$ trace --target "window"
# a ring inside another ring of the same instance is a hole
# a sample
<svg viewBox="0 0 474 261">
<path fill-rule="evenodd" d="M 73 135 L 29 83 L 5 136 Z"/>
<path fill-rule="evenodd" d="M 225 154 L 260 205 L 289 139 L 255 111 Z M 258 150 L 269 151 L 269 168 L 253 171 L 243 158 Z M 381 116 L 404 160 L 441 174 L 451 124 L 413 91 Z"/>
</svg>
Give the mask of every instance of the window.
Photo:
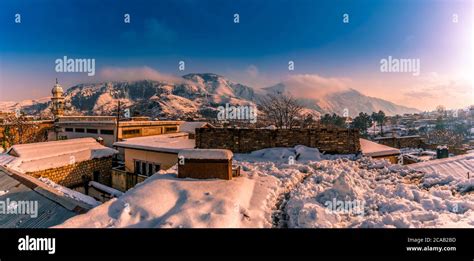
<svg viewBox="0 0 474 261">
<path fill-rule="evenodd" d="M 98 182 L 99 182 L 99 180 L 100 172 L 98 171 L 94 171 L 93 174 L 93 181 Z"/>
<path fill-rule="evenodd" d="M 82 133 L 86 132 L 85 131 L 84 128 L 75 128 L 75 132 Z"/>
<path fill-rule="evenodd" d="M 175 126 L 173 127 L 165 127 L 165 132 L 176 132 L 177 131 L 177 127 Z"/>
<path fill-rule="evenodd" d="M 96 129 L 87 129 L 87 133 L 97 134 L 98 132 L 98 130 Z"/>
<path fill-rule="evenodd" d="M 131 129 L 129 130 L 123 130 L 122 133 L 124 135 L 128 135 L 139 134 L 140 132 L 140 130 L 138 129 Z"/>
<path fill-rule="evenodd" d="M 146 164 L 145 162 L 141 162 L 141 174 L 146 176 L 147 175 L 147 171 Z"/>
<path fill-rule="evenodd" d="M 141 167 L 140 161 L 135 161 L 135 173 L 137 174 L 141 174 L 141 172 L 140 165 Z"/>
<path fill-rule="evenodd" d="M 139 160 L 135 160 L 134 162 L 135 168 L 135 174 L 146 176 L 151 176 L 155 173 L 159 171 L 161 168 L 162 167 L 158 164 L 156 164 L 151 162 L 147 162 Z"/>
<path fill-rule="evenodd" d="M 153 173 L 153 164 L 149 163 L 148 164 L 148 169 L 147 176 L 149 176 L 153 175 L 154 171 Z"/>
<path fill-rule="evenodd" d="M 74 131 L 73 128 L 65 128 L 65 131 L 68 132 L 73 132 Z"/>
<path fill-rule="evenodd" d="M 114 135 L 114 131 L 112 130 L 107 130 L 101 129 L 100 132 L 100 134 L 107 135 Z"/>
</svg>

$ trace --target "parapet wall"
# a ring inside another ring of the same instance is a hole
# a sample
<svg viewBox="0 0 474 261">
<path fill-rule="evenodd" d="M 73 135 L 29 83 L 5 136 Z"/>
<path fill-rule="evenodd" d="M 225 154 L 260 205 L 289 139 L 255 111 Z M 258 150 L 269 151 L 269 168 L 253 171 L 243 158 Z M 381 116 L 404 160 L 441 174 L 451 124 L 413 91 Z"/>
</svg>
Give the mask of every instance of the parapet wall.
<svg viewBox="0 0 474 261">
<path fill-rule="evenodd" d="M 424 147 L 424 143 L 422 138 L 418 136 L 409 136 L 407 137 L 389 137 L 381 139 L 377 139 L 376 141 L 377 143 L 396 148 L 422 148 Z"/>
<path fill-rule="evenodd" d="M 293 147 L 297 145 L 302 145 L 319 149 L 321 152 L 325 152 L 329 154 L 351 154 L 360 152 L 359 131 L 355 129 L 322 128 L 316 129 L 278 129 L 274 130 L 266 129 L 246 129 L 224 128 L 200 128 L 196 130 L 196 147 L 203 149 L 228 149 L 236 153 L 245 153 L 266 148 L 281 147 Z"/>
</svg>

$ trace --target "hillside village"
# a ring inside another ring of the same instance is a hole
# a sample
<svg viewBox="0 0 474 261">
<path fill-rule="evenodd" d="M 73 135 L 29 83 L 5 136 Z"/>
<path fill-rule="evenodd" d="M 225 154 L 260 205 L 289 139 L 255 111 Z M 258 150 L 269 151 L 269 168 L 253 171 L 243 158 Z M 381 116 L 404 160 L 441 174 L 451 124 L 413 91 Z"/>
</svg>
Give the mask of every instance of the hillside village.
<svg viewBox="0 0 474 261">
<path fill-rule="evenodd" d="M 322 228 L 351 227 L 474 227 L 474 200 L 474 107 L 450 111 L 441 106 L 435 111 L 388 116 L 383 112 L 338 113 L 303 114 L 306 110 L 293 98 L 284 94 L 268 94 L 258 106 L 248 102 L 240 103 L 231 98 L 214 105 L 225 104 L 226 113 L 205 117 L 149 117 L 140 115 L 140 110 L 120 100 L 108 104 L 107 115 L 79 115 L 70 113 L 70 99 L 56 80 L 50 101 L 46 106 L 52 117 L 28 115 L 20 110 L 0 112 L 0 199 L 39 201 L 39 218 L 21 214 L 0 216 L 0 227 L 28 227 L 233 227 Z M 296 112 L 279 118 L 277 112 L 289 109 L 280 107 L 282 100 Z M 240 85 L 241 93 L 253 94 Z M 79 91 L 74 86 L 68 93 Z"/>
</svg>

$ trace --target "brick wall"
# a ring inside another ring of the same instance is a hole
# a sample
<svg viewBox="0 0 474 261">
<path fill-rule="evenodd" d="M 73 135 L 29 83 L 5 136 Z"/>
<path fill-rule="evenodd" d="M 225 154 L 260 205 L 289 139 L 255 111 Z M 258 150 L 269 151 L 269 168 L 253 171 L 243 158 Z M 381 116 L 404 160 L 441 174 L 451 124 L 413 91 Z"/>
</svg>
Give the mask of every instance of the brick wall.
<svg viewBox="0 0 474 261">
<path fill-rule="evenodd" d="M 304 145 L 310 147 L 316 148 L 329 154 L 346 154 L 355 153 L 360 150 L 359 134 L 358 130 L 350 129 L 339 129 L 333 128 L 278 130 L 258 129 L 209 128 L 200 128 L 196 130 L 196 147 L 204 149 L 228 149 L 236 153 L 245 153 L 266 148 L 279 147 L 293 147 L 297 145 Z"/>
<path fill-rule="evenodd" d="M 105 157 L 107 158 L 94 159 L 80 162 L 62 167 L 26 173 L 36 178 L 43 177 L 47 178 L 60 185 L 67 187 L 73 187 L 78 186 L 83 184 L 82 177 L 84 175 L 88 176 L 92 181 L 94 171 L 99 171 L 100 173 L 98 182 L 107 185 L 111 184 L 112 157 Z"/>
</svg>

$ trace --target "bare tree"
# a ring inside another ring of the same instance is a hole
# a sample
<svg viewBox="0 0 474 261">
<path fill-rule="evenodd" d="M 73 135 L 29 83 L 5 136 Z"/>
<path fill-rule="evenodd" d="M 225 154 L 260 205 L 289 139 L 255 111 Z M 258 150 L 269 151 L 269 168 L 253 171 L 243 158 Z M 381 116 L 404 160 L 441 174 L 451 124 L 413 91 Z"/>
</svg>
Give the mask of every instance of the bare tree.
<svg viewBox="0 0 474 261">
<path fill-rule="evenodd" d="M 1 144 L 5 149 L 16 144 L 23 144 L 28 143 L 45 141 L 48 138 L 46 137 L 47 129 L 45 128 L 41 128 L 39 124 L 30 120 L 30 119 L 23 115 L 18 116 L 14 115 L 9 115 L 8 117 L 4 118 L 0 127 L 0 132 L 3 139 L 1 142 Z"/>
<path fill-rule="evenodd" d="M 265 120 L 269 123 L 280 129 L 286 128 L 291 129 L 298 126 L 299 121 L 303 108 L 303 107 L 296 99 L 291 96 L 282 94 L 269 94 L 260 100 L 259 103 L 260 110 L 263 112 Z"/>
</svg>

